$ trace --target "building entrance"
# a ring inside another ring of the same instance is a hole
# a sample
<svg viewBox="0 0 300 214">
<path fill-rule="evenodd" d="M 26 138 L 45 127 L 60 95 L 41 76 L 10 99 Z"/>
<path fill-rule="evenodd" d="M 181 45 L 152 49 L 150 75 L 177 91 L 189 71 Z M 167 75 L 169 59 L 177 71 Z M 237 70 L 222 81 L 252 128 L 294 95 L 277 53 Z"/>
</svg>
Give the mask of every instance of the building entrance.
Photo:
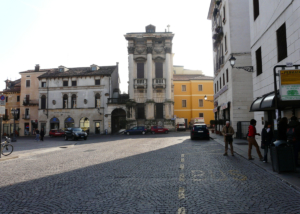
<svg viewBox="0 0 300 214">
<path fill-rule="evenodd" d="M 126 114 L 125 110 L 119 108 L 114 110 L 113 111 L 111 115 L 112 127 L 112 133 L 116 133 L 117 132 L 121 129 L 125 129 L 126 127 Z"/>
</svg>

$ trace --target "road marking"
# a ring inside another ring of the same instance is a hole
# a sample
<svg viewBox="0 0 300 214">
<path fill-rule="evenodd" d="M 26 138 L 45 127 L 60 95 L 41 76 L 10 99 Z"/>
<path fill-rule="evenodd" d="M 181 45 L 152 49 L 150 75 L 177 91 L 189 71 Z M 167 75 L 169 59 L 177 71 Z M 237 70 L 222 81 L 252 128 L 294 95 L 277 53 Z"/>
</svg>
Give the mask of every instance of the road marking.
<svg viewBox="0 0 300 214">
<path fill-rule="evenodd" d="M 184 199 L 185 197 L 185 189 L 183 187 L 179 187 L 178 198 L 180 199 Z"/>
<path fill-rule="evenodd" d="M 181 157 L 184 158 L 184 154 L 181 154 Z"/>
<path fill-rule="evenodd" d="M 229 174 L 230 174 L 237 177 L 232 178 L 239 181 L 243 181 L 247 180 L 247 176 L 246 176 L 242 174 L 240 174 L 238 170 L 229 170 Z"/>
<path fill-rule="evenodd" d="M 185 208 L 183 207 L 182 207 L 178 209 L 178 213 L 176 214 L 185 214 L 186 212 Z"/>
<path fill-rule="evenodd" d="M 201 170 L 194 170 L 190 171 L 192 172 L 193 181 L 200 181 L 204 180 L 203 176 L 206 175 L 204 174 L 206 173 Z"/>
<path fill-rule="evenodd" d="M 185 179 L 184 175 L 185 174 L 181 173 L 179 179 L 179 181 L 184 181 Z"/>
<path fill-rule="evenodd" d="M 181 162 L 184 162 L 184 158 L 181 158 Z"/>
<path fill-rule="evenodd" d="M 180 169 L 183 170 L 184 170 L 184 164 L 180 164 Z"/>
</svg>

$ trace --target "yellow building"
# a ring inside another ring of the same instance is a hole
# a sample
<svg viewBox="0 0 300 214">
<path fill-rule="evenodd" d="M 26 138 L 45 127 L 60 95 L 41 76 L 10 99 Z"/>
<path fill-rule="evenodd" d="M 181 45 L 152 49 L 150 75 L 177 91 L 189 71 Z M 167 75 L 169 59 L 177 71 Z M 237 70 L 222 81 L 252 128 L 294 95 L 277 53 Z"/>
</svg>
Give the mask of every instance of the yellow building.
<svg viewBox="0 0 300 214">
<path fill-rule="evenodd" d="M 3 116 L 3 127 L 2 132 L 3 136 L 11 136 L 13 135 L 13 131 L 14 121 L 13 114 L 11 114 L 11 110 L 13 109 L 17 109 L 19 114 L 15 116 L 15 130 L 16 136 L 18 136 L 20 130 L 19 126 L 20 112 L 20 95 L 21 79 L 18 79 L 14 81 L 9 80 L 5 80 L 5 82 L 6 86 L 4 90 L 0 92 L 0 93 L 6 95 L 5 113 Z"/>
<path fill-rule="evenodd" d="M 210 124 L 210 120 L 214 120 L 214 115 L 213 110 L 214 106 L 213 99 L 214 92 L 213 87 L 213 77 L 210 77 L 202 75 L 198 75 L 184 74 L 185 75 L 177 74 L 173 74 L 174 94 L 174 114 L 178 118 L 185 118 L 186 120 L 187 128 L 191 118 L 199 117 L 204 117 L 204 121 L 208 126 Z M 205 96 L 207 96 L 207 100 L 205 100 Z"/>
</svg>

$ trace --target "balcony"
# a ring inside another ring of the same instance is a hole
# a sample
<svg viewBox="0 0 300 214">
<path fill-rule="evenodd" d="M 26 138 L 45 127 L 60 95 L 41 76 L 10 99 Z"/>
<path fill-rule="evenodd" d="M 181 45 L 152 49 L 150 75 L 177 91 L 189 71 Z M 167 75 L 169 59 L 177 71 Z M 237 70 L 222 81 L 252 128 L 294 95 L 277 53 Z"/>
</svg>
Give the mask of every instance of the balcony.
<svg viewBox="0 0 300 214">
<path fill-rule="evenodd" d="M 154 78 L 153 81 L 153 88 L 166 88 L 166 79 L 164 78 Z"/>
<path fill-rule="evenodd" d="M 23 101 L 23 105 L 26 106 L 40 105 L 39 104 L 39 100 L 38 99 L 36 100 L 30 100 L 24 99 Z"/>
<path fill-rule="evenodd" d="M 129 100 L 128 99 L 116 98 L 115 98 L 108 98 L 108 104 L 127 104 L 125 103 Z"/>
<path fill-rule="evenodd" d="M 22 117 L 22 119 L 30 119 L 30 115 L 28 114 L 23 114 Z"/>
<path fill-rule="evenodd" d="M 139 79 L 134 79 L 134 88 L 147 88 L 147 79 L 141 79 L 143 78 Z"/>
</svg>

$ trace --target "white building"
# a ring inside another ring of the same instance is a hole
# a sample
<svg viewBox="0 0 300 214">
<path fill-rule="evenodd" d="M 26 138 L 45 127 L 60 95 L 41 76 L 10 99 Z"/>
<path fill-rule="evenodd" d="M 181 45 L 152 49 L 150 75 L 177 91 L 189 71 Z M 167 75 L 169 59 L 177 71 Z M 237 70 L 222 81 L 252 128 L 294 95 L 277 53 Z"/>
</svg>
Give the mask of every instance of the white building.
<svg viewBox="0 0 300 214">
<path fill-rule="evenodd" d="M 154 25 L 148 25 L 146 28 L 146 32 L 136 33 L 127 33 L 124 38 L 128 41 L 129 79 L 129 97 L 130 101 L 126 104 L 128 109 L 127 118 L 128 126 L 137 125 L 144 125 L 149 128 L 152 125 L 159 125 L 171 128 L 174 126 L 172 121 L 174 109 L 174 96 L 172 80 L 173 69 L 172 50 L 172 40 L 175 35 L 170 32 L 156 32 Z"/>
<path fill-rule="evenodd" d="M 249 14 L 249 5 L 248 0 L 211 0 L 211 2 L 208 14 L 208 19 L 212 21 L 213 48 L 214 52 L 213 56 L 214 66 L 214 98 L 215 106 L 214 110 L 215 114 L 215 120 L 220 120 L 223 124 L 229 119 L 234 129 L 239 132 L 236 137 L 240 137 L 241 130 L 236 129 L 238 122 L 245 121 L 250 121 L 253 117 L 253 113 L 249 112 L 249 107 L 252 102 L 252 74 L 242 69 L 237 69 L 236 67 L 251 66 L 250 39 Z M 236 65 L 233 69 L 228 61 L 232 54 L 236 59 Z M 220 130 L 222 126 L 217 128 Z"/>
<path fill-rule="evenodd" d="M 90 132 L 88 133 L 103 134 L 107 128 L 109 134 L 111 131 L 111 114 L 114 109 L 111 106 L 109 110 L 107 103 L 111 102 L 110 98 L 114 96 L 118 98 L 119 90 L 119 85 L 118 64 L 115 66 L 102 66 L 92 65 L 88 67 L 67 68 L 62 65 L 55 69 L 42 69 L 46 72 L 38 77 L 39 81 L 39 108 L 38 112 L 39 122 L 39 129 L 44 128 L 46 135 L 48 135 L 50 129 L 61 129 L 69 127 L 80 127 Z"/>
<path fill-rule="evenodd" d="M 252 63 L 255 71 L 252 76 L 253 80 L 253 97 L 254 101 L 251 110 L 255 112 L 254 116 L 257 121 L 257 129 L 261 130 L 265 121 L 272 122 L 276 119 L 275 108 L 275 94 L 273 68 L 277 65 L 284 65 L 288 62 L 295 64 L 300 64 L 300 0 L 274 0 L 270 1 L 262 0 L 250 0 L 248 3 L 249 6 L 250 22 Z M 283 117 L 287 117 L 289 120 L 292 115 L 296 115 L 300 119 L 300 101 L 292 101 L 294 102 L 282 101 L 279 100 L 278 106 L 282 111 L 278 113 Z M 295 69 L 294 66 L 285 70 Z M 279 83 L 277 77 L 277 87 Z"/>
</svg>

